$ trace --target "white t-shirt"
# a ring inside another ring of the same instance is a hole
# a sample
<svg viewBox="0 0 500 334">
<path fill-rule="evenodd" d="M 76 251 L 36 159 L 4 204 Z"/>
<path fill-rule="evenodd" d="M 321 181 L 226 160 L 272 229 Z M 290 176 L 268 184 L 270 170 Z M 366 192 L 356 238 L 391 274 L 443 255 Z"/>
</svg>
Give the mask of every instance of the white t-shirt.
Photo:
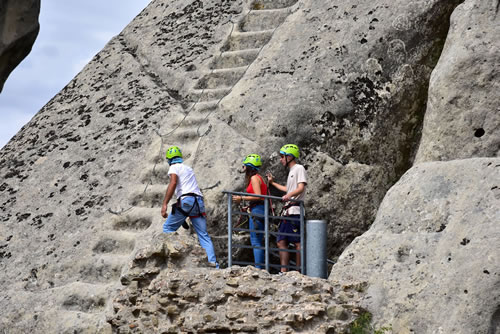
<svg viewBox="0 0 500 334">
<path fill-rule="evenodd" d="M 304 167 L 300 164 L 296 164 L 290 168 L 288 175 L 287 182 L 287 193 L 288 193 L 298 188 L 298 183 L 304 183 L 305 187 L 307 183 L 307 175 Z M 300 215 L 300 206 L 294 206 L 289 208 L 285 214 L 288 215 Z M 297 196 L 291 197 L 294 199 L 305 200 L 306 188 L 303 192 Z"/>
<path fill-rule="evenodd" d="M 176 184 L 175 194 L 178 199 L 181 195 L 189 193 L 194 193 L 203 196 L 199 188 L 192 168 L 188 166 L 181 163 L 177 163 L 172 165 L 171 165 L 168 171 L 168 175 L 176 174 L 178 178 L 177 186 Z"/>
</svg>

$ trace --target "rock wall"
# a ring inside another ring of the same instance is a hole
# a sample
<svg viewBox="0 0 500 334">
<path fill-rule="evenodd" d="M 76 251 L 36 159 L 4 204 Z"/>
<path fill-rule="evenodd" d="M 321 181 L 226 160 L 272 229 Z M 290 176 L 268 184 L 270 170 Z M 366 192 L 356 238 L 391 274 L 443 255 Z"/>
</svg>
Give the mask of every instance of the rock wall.
<svg viewBox="0 0 500 334">
<path fill-rule="evenodd" d="M 251 275 L 258 286 L 288 284 L 258 271 L 232 270 L 217 272 L 207 267 L 193 237 L 185 234 L 158 243 L 162 219 L 158 213 L 168 180 L 163 154 L 167 145 L 181 146 L 187 163 L 194 167 L 207 202 L 210 231 L 216 242 L 219 261 L 224 262 L 227 214 L 223 190 L 241 190 L 243 179 L 237 171 L 245 154 L 260 153 L 265 159 L 265 166 L 284 182 L 287 172 L 277 165 L 277 149 L 287 142 L 296 142 L 302 149 L 301 161 L 309 172 L 307 218 L 326 218 L 329 222 L 329 256 L 336 256 L 357 236 L 368 229 L 387 190 L 411 166 L 418 146 L 431 73 L 439 58 L 449 26 L 449 16 L 461 0 L 328 2 L 285 0 L 240 1 L 154 0 L 122 33 L 111 40 L 101 52 L 0 151 L 0 264 L 2 289 L 0 330 L 19 332 L 87 332 L 134 331 L 175 330 L 179 307 L 194 307 L 204 296 L 200 289 L 197 299 L 189 300 L 185 286 L 179 298 L 156 303 L 151 291 L 169 297 L 169 284 L 179 278 L 194 283 L 201 279 L 200 272 L 223 292 L 224 280 L 241 280 L 244 292 L 251 287 L 244 282 Z M 315 304 L 298 290 L 299 297 L 280 312 L 263 297 L 246 304 L 257 319 L 260 305 L 266 305 L 276 326 L 247 327 L 228 318 L 225 327 L 183 327 L 187 330 L 297 330 L 328 331 L 328 325 L 342 331 L 357 314 L 343 312 L 342 304 L 357 305 L 357 295 L 350 294 L 337 304 L 320 295 L 318 313 L 295 312 Z M 313 283 L 312 296 L 324 288 L 335 301 L 335 293 L 324 281 Z M 239 297 L 234 295 L 218 305 L 227 315 Z M 189 315 L 211 314 L 214 306 L 208 302 Z M 194 249 L 191 256 L 176 255 L 176 247 Z M 346 319 L 328 317 L 330 305 Z M 379 323 L 392 319 L 389 314 L 377 314 Z M 292 274 L 289 282 L 301 280 Z M 138 319 L 129 323 L 130 314 Z M 352 287 L 348 281 L 339 286 Z M 131 301 L 137 297 L 139 307 Z M 220 321 L 212 317 L 205 322 Z"/>
<path fill-rule="evenodd" d="M 39 28 L 38 18 L 40 10 L 40 0 L 5 0 L 0 3 L 0 93 L 5 82 L 9 75 L 14 69 L 29 53 L 38 34 Z"/>
<path fill-rule="evenodd" d="M 500 132 L 498 120 L 498 48 L 497 29 L 498 1 L 486 1 L 467 0 L 454 11 L 448 36 L 443 53 L 431 77 L 427 107 L 416 163 L 387 194 L 378 211 L 376 220 L 370 229 L 347 248 L 331 271 L 330 280 L 337 282 L 364 282 L 368 287 L 361 305 L 374 314 L 375 325 L 380 326 L 391 324 L 395 333 L 500 333 L 499 301 L 500 269 L 497 259 L 500 254 L 497 245 L 500 240 L 499 214 L 500 200 L 499 186 L 500 178 L 500 160 L 496 158 L 474 158 L 498 156 Z M 446 162 L 437 162 L 432 160 L 451 160 Z"/>
<path fill-rule="evenodd" d="M 376 220 L 368 232 L 356 239 L 344 252 L 330 274 L 330 282 L 357 282 L 367 284 L 367 292 L 360 304 L 374 314 L 376 327 L 391 325 L 394 333 L 498 333 L 500 329 L 499 306 L 500 267 L 499 256 L 500 230 L 498 224 L 500 217 L 500 159 L 481 158 L 446 162 L 432 162 L 420 164 L 409 170 L 389 191 L 379 209 Z"/>
<path fill-rule="evenodd" d="M 199 152 L 199 162 L 213 168 L 198 168 L 202 180 L 217 180 L 221 185 L 205 193 L 214 209 L 213 218 L 219 221 L 225 220 L 225 207 L 212 205 L 224 200 L 220 189 L 242 189 L 241 176 L 236 171 L 244 154 L 255 152 L 264 156 L 264 169 L 271 169 L 283 184 L 286 180 L 286 171 L 279 165 L 277 152 L 283 143 L 294 142 L 302 148 L 301 162 L 306 166 L 309 176 L 306 207 L 308 219 L 326 219 L 329 223 L 328 233 L 330 258 L 339 254 L 353 238 L 365 231 L 373 221 L 378 206 L 387 190 L 411 165 L 416 150 L 426 102 L 429 77 L 442 49 L 448 29 L 448 18 L 454 8 L 460 1 L 394 1 L 390 3 L 367 1 L 348 2 L 336 1 L 327 4 L 306 0 L 297 2 L 284 22 L 275 31 L 269 43 L 264 46 L 255 60 L 208 120 L 213 126 L 212 131 L 201 140 L 205 150 Z M 225 133 L 238 133 L 243 145 L 236 142 L 230 145 Z M 254 16 L 263 19 L 268 13 L 255 11 Z M 214 151 L 226 152 L 223 156 L 212 157 Z M 221 86 L 232 86 L 223 82 Z M 219 88 L 215 85 L 206 88 Z"/>
<path fill-rule="evenodd" d="M 120 285 L 120 274 L 136 244 L 147 230 L 160 231 L 162 220 L 158 208 L 145 205 L 134 211 L 135 193 L 143 194 L 149 185 L 142 174 L 150 162 L 154 166 L 157 150 L 150 154 L 149 145 L 157 135 L 175 116 L 182 115 L 183 109 L 173 86 L 168 85 L 175 79 L 147 59 L 128 36 L 148 36 L 159 45 L 148 50 L 161 52 L 165 63 L 187 66 L 200 62 L 199 52 L 216 53 L 222 46 L 223 38 L 232 27 L 227 21 L 242 11 L 242 2 L 214 1 L 208 4 L 198 1 L 153 1 L 122 33 L 111 40 L 102 51 L 13 138 L 0 152 L 0 265 L 2 289 L 0 331 L 37 333 L 85 331 L 91 333 L 111 328 L 102 313 L 115 284 Z M 147 193 L 143 200 L 155 199 Z M 191 57 L 184 52 L 179 49 L 191 51 Z"/>
<path fill-rule="evenodd" d="M 498 37 L 500 33 L 498 1 L 467 1 L 453 13 L 452 22 L 443 53 L 430 81 L 429 97 L 420 147 L 416 158 L 417 162 L 440 160 L 462 159 L 473 157 L 500 157 L 500 95 L 496 92 L 500 91 L 500 57 Z"/>
</svg>

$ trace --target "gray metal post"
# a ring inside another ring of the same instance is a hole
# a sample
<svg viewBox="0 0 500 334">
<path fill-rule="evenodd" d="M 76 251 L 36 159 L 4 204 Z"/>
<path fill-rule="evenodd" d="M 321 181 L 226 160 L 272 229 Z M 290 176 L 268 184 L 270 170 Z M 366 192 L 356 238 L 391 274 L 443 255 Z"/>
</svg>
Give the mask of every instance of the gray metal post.
<svg viewBox="0 0 500 334">
<path fill-rule="evenodd" d="M 304 217 L 305 213 L 304 206 L 303 202 L 300 202 L 300 239 L 301 243 L 300 248 L 300 255 L 301 263 L 300 268 L 303 275 L 307 274 L 306 265 L 307 260 L 304 253 L 307 246 L 307 241 L 304 236 L 305 231 L 304 230 Z"/>
<path fill-rule="evenodd" d="M 228 194 L 228 267 L 232 267 L 232 198 L 231 194 Z"/>
<path fill-rule="evenodd" d="M 324 278 L 328 278 L 327 271 L 327 257 L 326 253 L 327 247 L 327 224 L 325 220 L 308 220 L 306 223 L 306 272 L 308 276 Z"/>
<path fill-rule="evenodd" d="M 269 203 L 268 199 L 265 199 L 264 202 L 265 211 L 264 209 L 265 219 L 265 270 L 269 272 L 269 222 L 268 210 L 269 208 Z"/>
</svg>

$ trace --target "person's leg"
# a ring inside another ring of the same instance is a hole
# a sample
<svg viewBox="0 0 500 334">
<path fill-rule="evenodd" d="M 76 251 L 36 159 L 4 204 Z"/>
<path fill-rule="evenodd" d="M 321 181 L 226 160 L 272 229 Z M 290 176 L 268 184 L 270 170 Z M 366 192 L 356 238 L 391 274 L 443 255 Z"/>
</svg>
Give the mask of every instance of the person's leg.
<svg viewBox="0 0 500 334">
<path fill-rule="evenodd" d="M 205 217 L 201 216 L 202 217 L 191 218 L 192 224 L 198 236 L 199 243 L 205 250 L 207 255 L 208 261 L 212 263 L 216 263 L 216 258 L 213 244 L 209 235 L 206 228 L 206 221 Z"/>
<path fill-rule="evenodd" d="M 215 263 L 218 268 L 214 247 L 210 237 L 207 231 L 206 218 L 200 214 L 205 213 L 204 203 L 202 198 L 197 198 L 198 203 L 198 207 L 194 208 L 191 214 L 198 217 L 191 217 L 191 222 L 197 234 L 200 245 L 205 249 L 209 263 Z"/>
<path fill-rule="evenodd" d="M 171 233 L 177 231 L 177 230 L 185 220 L 186 218 L 182 213 L 177 210 L 175 212 L 171 212 L 170 215 L 168 215 L 167 219 L 163 225 L 163 232 L 166 233 Z"/>
<path fill-rule="evenodd" d="M 288 243 L 289 245 L 288 236 L 278 235 L 277 238 L 277 244 L 278 248 L 283 249 L 288 249 Z M 285 251 L 279 251 L 280 262 L 281 266 L 285 266 L 289 264 L 289 252 Z M 282 221 L 279 226 L 279 232 L 282 233 L 289 233 L 288 230 L 288 222 L 286 221 Z M 285 267 L 281 267 L 280 270 L 282 272 L 286 272 L 289 270 Z"/>
<path fill-rule="evenodd" d="M 300 253 L 301 245 L 298 241 L 296 244 L 295 242 L 295 247 L 298 252 L 297 254 L 296 252 L 296 266 L 299 268 L 297 269 L 300 273 L 301 271 L 300 267 L 301 265 L 301 255 Z"/>
<path fill-rule="evenodd" d="M 281 266 L 287 266 L 289 263 L 289 252 L 285 251 L 279 251 L 280 262 Z M 283 249 L 288 249 L 288 243 L 286 239 L 284 239 L 279 241 L 278 240 L 277 246 L 278 244 L 278 248 Z M 282 272 L 286 272 L 289 270 L 285 267 L 281 267 L 280 271 Z"/>
<path fill-rule="evenodd" d="M 256 268 L 263 269 L 263 265 L 256 264 L 258 263 L 263 264 L 265 263 L 265 249 L 258 249 L 254 248 L 253 250 L 255 265 Z M 250 241 L 252 246 L 259 247 L 264 247 L 263 240 L 263 233 L 250 232 Z M 249 226 L 250 230 L 264 230 L 264 224 L 262 219 L 257 219 L 254 217 L 250 217 Z M 264 214 L 264 210 L 263 206 L 257 206 L 252 209 L 252 213 L 260 214 Z"/>
</svg>

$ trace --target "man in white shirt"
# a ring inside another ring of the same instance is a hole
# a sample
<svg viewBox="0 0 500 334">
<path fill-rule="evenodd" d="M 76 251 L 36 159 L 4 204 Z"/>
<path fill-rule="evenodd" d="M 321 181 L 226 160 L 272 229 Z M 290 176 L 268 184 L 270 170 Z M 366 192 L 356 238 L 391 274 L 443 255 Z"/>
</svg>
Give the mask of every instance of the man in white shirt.
<svg viewBox="0 0 500 334">
<path fill-rule="evenodd" d="M 286 193 L 282 198 L 285 203 L 283 215 L 293 219 L 288 220 L 284 220 L 280 223 L 279 230 L 280 233 L 289 233 L 297 235 L 295 236 L 289 236 L 277 235 L 277 244 L 280 249 L 287 249 L 290 243 L 294 244 L 297 251 L 300 251 L 301 244 L 300 235 L 300 206 L 295 202 L 290 202 L 290 199 L 305 200 L 306 187 L 307 183 L 307 175 L 304 167 L 296 162 L 299 157 L 299 148 L 293 144 L 286 144 L 280 150 L 280 163 L 289 169 L 286 187 L 273 181 L 273 177 L 270 173 L 266 174 L 270 185 L 274 186 L 279 190 Z M 287 272 L 287 268 L 283 266 L 289 266 L 290 253 L 285 251 L 280 251 L 281 272 Z M 296 252 L 296 264 L 299 268 L 301 263 L 300 252 Z"/>
<path fill-rule="evenodd" d="M 200 245 L 205 249 L 209 262 L 217 268 L 219 268 L 216 258 L 213 244 L 207 230 L 205 207 L 202 194 L 199 188 L 192 168 L 183 163 L 182 154 L 180 150 L 177 146 L 172 146 L 167 150 L 166 157 L 170 167 L 168 173 L 170 180 L 162 205 L 161 214 L 166 220 L 163 226 L 163 233 L 171 233 L 176 231 L 181 225 L 185 223 L 186 218 L 189 217 L 197 234 Z M 168 204 L 175 191 L 177 203 L 173 205 L 171 214 L 167 215 Z"/>
</svg>

